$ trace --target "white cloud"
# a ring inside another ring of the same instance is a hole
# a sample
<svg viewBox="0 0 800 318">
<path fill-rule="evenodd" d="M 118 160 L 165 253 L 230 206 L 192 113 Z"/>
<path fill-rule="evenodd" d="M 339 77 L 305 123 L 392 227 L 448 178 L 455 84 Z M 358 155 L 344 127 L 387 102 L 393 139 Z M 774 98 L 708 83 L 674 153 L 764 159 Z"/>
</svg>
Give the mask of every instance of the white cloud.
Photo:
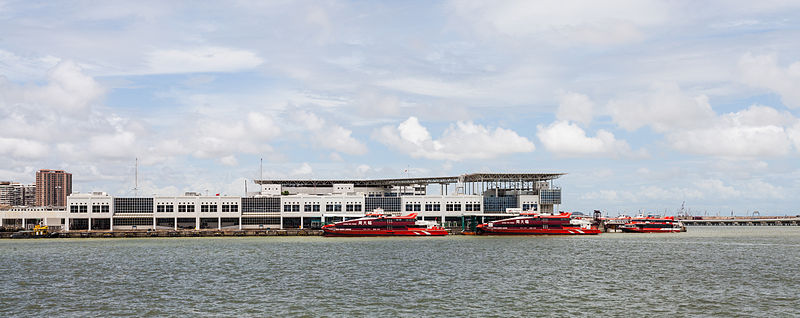
<svg viewBox="0 0 800 318">
<path fill-rule="evenodd" d="M 0 137 L 0 154 L 7 156 L 30 159 L 37 159 L 45 157 L 48 153 L 48 149 L 45 144 L 35 141 L 23 139 Z"/>
<path fill-rule="evenodd" d="M 772 157 L 786 155 L 792 150 L 791 132 L 787 132 L 785 126 L 793 118 L 790 114 L 781 112 L 769 107 L 754 105 L 747 109 L 739 112 L 725 114 L 708 122 L 705 127 L 701 128 L 671 131 L 667 135 L 667 140 L 674 149 L 688 153 L 717 156 L 734 157 L 760 157 L 765 156 Z"/>
<path fill-rule="evenodd" d="M 416 158 L 425 158 L 429 159 L 459 161 L 467 159 L 487 159 L 515 153 L 535 151 L 535 145 L 526 138 L 520 136 L 514 131 L 498 127 L 493 130 L 489 128 L 470 122 L 457 122 L 445 130 L 439 139 L 433 139 L 427 129 L 421 125 L 416 117 L 411 117 L 397 126 L 384 126 L 375 132 L 374 139 L 389 146 Z"/>
<path fill-rule="evenodd" d="M 303 163 L 301 166 L 294 169 L 290 172 L 290 175 L 297 176 L 312 175 L 313 171 L 312 167 L 307 163 Z"/>
<path fill-rule="evenodd" d="M 89 150 L 92 156 L 108 158 L 133 158 L 136 154 L 136 137 L 134 133 L 127 131 L 121 131 L 116 133 L 93 136 L 90 139 L 89 146 Z"/>
<path fill-rule="evenodd" d="M 678 128 L 704 127 L 715 115 L 707 98 L 704 94 L 693 97 L 688 96 L 674 83 L 653 85 L 651 93 L 629 96 L 623 99 L 609 101 L 608 110 L 614 122 L 624 129 L 632 131 L 648 125 L 658 132 L 663 132 Z"/>
<path fill-rule="evenodd" d="M 488 37 L 494 36 L 543 40 L 554 43 L 608 45 L 637 41 L 645 37 L 641 29 L 667 20 L 669 11 L 665 4 L 654 1 L 622 1 L 602 2 L 554 1 L 504 1 L 497 3 L 491 3 L 479 1 L 450 1 L 450 7 L 454 10 L 455 17 L 460 18 L 469 23 L 477 33 Z"/>
<path fill-rule="evenodd" d="M 800 61 L 794 62 L 784 69 L 779 66 L 776 55 L 755 55 L 748 53 L 740 58 L 739 65 L 743 82 L 756 87 L 765 88 L 773 91 L 780 95 L 784 104 L 791 108 L 796 108 L 800 107 L 800 71 Z"/>
<path fill-rule="evenodd" d="M 561 93 L 559 97 L 559 106 L 555 116 L 560 120 L 567 121 L 575 121 L 587 125 L 592 121 L 594 104 L 586 95 L 572 92 Z"/>
<path fill-rule="evenodd" d="M 235 156 L 233 155 L 228 155 L 230 156 L 225 156 L 221 158 L 220 159 L 220 163 L 227 166 L 234 166 L 238 165 L 238 162 Z"/>
<path fill-rule="evenodd" d="M 376 83 L 384 87 L 414 94 L 429 96 L 449 98 L 461 98 L 480 97 L 484 95 L 483 88 L 474 86 L 470 84 L 451 81 L 448 82 L 436 79 L 424 78 L 415 78 L 408 77 L 386 80 Z"/>
<path fill-rule="evenodd" d="M 262 113 L 250 112 L 247 116 L 247 122 L 250 128 L 251 133 L 256 137 L 260 139 L 270 139 L 280 135 L 281 129 L 275 122 L 272 117 L 266 115 Z"/>
<path fill-rule="evenodd" d="M 295 123 L 300 127 L 304 127 L 310 135 L 308 139 L 319 147 L 333 150 L 353 155 L 364 155 L 367 151 L 367 146 L 353 137 L 352 136 L 352 131 L 335 124 L 330 124 L 324 119 L 312 113 L 303 111 L 300 111 L 293 114 Z"/>
<path fill-rule="evenodd" d="M 0 74 L 11 77 L 13 79 L 20 79 L 29 80 L 40 76 L 43 72 L 56 66 L 62 60 L 50 55 L 42 56 L 21 56 L 6 50 L 0 49 Z"/>
<path fill-rule="evenodd" d="M 695 182 L 695 186 L 699 189 L 702 189 L 704 193 L 706 193 L 712 196 L 723 198 L 723 199 L 739 197 L 741 194 L 741 192 L 733 187 L 728 185 L 725 185 L 723 181 L 716 179 L 706 179 Z"/>
<path fill-rule="evenodd" d="M 787 131 L 789 137 L 792 141 L 796 150 L 800 152 L 800 121 L 797 121 L 794 125 L 790 127 Z"/>
<path fill-rule="evenodd" d="M 627 142 L 621 140 L 617 140 L 612 133 L 602 129 L 597 131 L 596 137 L 588 137 L 583 129 L 577 125 L 566 121 L 557 121 L 546 127 L 539 125 L 537 127 L 537 137 L 547 150 L 559 156 L 571 157 L 584 156 L 606 156 L 610 157 L 631 156 L 642 156 L 646 155 L 642 150 L 637 153 L 632 152 L 630 147 Z"/>
<path fill-rule="evenodd" d="M 149 68 L 147 72 L 152 74 L 175 73 L 223 72 L 233 72 L 251 69 L 263 64 L 263 60 L 251 51 L 245 50 L 222 47 L 199 47 L 201 48 L 183 49 L 157 50 L 149 53 L 146 57 L 146 62 Z"/>
</svg>

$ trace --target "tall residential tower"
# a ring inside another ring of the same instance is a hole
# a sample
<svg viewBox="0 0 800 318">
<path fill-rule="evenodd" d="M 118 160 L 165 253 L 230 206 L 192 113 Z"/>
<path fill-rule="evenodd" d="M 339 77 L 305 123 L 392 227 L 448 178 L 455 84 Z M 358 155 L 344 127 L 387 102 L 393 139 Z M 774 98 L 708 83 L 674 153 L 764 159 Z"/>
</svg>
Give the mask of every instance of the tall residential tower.
<svg viewBox="0 0 800 318">
<path fill-rule="evenodd" d="M 62 170 L 41 169 L 36 174 L 36 206 L 66 206 L 66 197 L 72 193 L 72 175 Z"/>
</svg>

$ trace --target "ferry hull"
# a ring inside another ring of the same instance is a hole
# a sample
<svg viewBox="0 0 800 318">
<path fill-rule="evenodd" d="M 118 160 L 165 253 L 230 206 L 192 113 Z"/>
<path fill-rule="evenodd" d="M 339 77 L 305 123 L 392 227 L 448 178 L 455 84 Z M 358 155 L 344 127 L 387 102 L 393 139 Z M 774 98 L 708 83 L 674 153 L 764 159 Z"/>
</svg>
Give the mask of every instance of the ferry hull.
<svg viewBox="0 0 800 318">
<path fill-rule="evenodd" d="M 359 236 L 363 237 L 368 236 L 440 236 L 449 235 L 446 229 L 414 229 L 392 230 L 371 230 L 349 229 L 323 228 L 324 236 Z"/>
<path fill-rule="evenodd" d="M 630 233 L 677 233 L 682 231 L 682 229 L 680 228 L 623 228 L 619 228 L 623 231 L 621 232 Z"/>
<path fill-rule="evenodd" d="M 592 228 L 588 229 L 582 228 L 573 228 L 551 229 L 533 229 L 535 228 L 523 229 L 495 228 L 488 227 L 479 227 L 477 230 L 477 234 L 482 235 L 596 235 L 601 233 L 600 229 Z"/>
</svg>

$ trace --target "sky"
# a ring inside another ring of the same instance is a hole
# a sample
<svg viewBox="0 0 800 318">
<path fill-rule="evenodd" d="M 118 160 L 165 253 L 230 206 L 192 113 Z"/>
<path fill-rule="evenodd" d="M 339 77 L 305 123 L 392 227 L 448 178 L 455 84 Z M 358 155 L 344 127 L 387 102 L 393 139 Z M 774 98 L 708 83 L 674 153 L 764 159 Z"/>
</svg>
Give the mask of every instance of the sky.
<svg viewBox="0 0 800 318">
<path fill-rule="evenodd" d="M 380 178 L 446 176 L 480 172 L 566 172 L 555 184 L 563 190 L 563 211 L 603 210 L 612 215 L 648 211 L 675 213 L 683 202 L 693 215 L 800 214 L 800 2 L 794 1 L 234 1 L 227 2 L 163 1 L 0 1 L 0 179 L 32 183 L 37 169 L 65 169 L 73 174 L 73 191 L 104 191 L 116 196 L 134 195 L 136 157 L 139 163 L 138 194 L 178 195 L 186 191 L 240 195 L 257 178 Z"/>
</svg>

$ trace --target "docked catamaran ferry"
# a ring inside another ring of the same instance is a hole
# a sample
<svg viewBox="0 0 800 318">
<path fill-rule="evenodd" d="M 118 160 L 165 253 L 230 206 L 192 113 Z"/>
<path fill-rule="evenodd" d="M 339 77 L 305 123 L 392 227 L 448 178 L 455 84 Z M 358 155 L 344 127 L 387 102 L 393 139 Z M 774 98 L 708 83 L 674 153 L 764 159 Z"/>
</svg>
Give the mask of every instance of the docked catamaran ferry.
<svg viewBox="0 0 800 318">
<path fill-rule="evenodd" d="M 417 215 L 416 213 L 409 214 L 404 216 L 392 216 L 379 213 L 368 214 L 362 218 L 338 222 L 321 227 L 325 236 L 442 236 L 448 234 L 447 230 L 439 226 L 435 222 L 429 221 L 421 221 L 416 219 Z"/>
<path fill-rule="evenodd" d="M 478 225 L 476 229 L 477 234 L 482 235 L 549 235 L 553 234 L 558 235 L 595 235 L 601 232 L 598 228 L 592 225 L 589 221 L 571 218 L 571 213 L 549 214 L 523 213 L 517 217 L 498 220 Z"/>
<path fill-rule="evenodd" d="M 619 227 L 623 232 L 636 233 L 661 233 L 665 232 L 670 233 L 685 231 L 685 227 L 683 226 L 682 222 L 674 220 L 674 217 L 639 216 L 632 219 L 627 223 Z"/>
</svg>

